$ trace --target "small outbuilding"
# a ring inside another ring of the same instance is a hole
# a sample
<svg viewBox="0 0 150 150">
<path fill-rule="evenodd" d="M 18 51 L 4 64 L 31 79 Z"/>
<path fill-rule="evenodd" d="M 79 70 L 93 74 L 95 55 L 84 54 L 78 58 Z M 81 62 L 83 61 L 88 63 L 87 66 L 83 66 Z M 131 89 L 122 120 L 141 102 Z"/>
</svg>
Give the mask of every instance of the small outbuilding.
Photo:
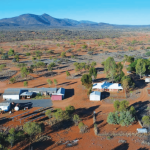
<svg viewBox="0 0 150 150">
<path fill-rule="evenodd" d="M 147 129 L 145 128 L 137 128 L 137 132 L 140 133 L 147 133 Z"/>
<path fill-rule="evenodd" d="M 20 94 L 20 98 L 27 99 L 25 98 L 29 99 L 32 98 L 33 92 L 22 92 L 24 93 Z"/>
<path fill-rule="evenodd" d="M 145 78 L 145 82 L 148 83 L 150 82 L 150 78 Z"/>
<path fill-rule="evenodd" d="M 11 104 L 9 103 L 0 103 L 0 110 L 5 111 L 9 111 L 11 107 Z"/>
<path fill-rule="evenodd" d="M 17 88 L 9 88 L 11 89 L 6 89 L 3 95 L 3 99 L 6 100 L 19 100 L 20 99 L 20 95 L 22 92 L 22 90 Z"/>
<path fill-rule="evenodd" d="M 101 99 L 101 92 L 95 91 L 93 91 L 90 95 L 90 101 L 100 101 Z"/>
<path fill-rule="evenodd" d="M 65 89 L 63 88 L 59 88 L 57 92 L 58 93 L 52 93 L 51 98 L 51 100 L 63 100 L 65 96 Z"/>
</svg>

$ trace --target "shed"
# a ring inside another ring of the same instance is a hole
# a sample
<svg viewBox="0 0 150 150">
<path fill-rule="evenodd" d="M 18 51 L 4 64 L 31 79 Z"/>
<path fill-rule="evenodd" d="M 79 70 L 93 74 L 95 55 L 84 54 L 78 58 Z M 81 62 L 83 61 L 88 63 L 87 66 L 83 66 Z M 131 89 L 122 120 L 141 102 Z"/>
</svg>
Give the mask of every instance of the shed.
<svg viewBox="0 0 150 150">
<path fill-rule="evenodd" d="M 147 133 L 147 129 L 145 128 L 137 128 L 137 132 L 140 133 Z"/>
<path fill-rule="evenodd" d="M 49 95 L 53 93 L 56 93 L 57 92 L 57 88 L 46 88 L 42 87 L 44 88 L 29 88 L 27 89 L 29 92 L 40 93 L 43 95 L 47 95 L 48 94 Z"/>
<path fill-rule="evenodd" d="M 101 99 L 101 92 L 95 91 L 93 91 L 90 95 L 90 101 L 100 101 Z"/>
<path fill-rule="evenodd" d="M 33 94 L 33 92 L 22 92 L 24 93 L 20 94 L 21 97 L 26 98 L 31 98 Z"/>
<path fill-rule="evenodd" d="M 20 99 L 20 95 L 23 91 L 24 93 L 24 91 L 18 88 L 10 88 L 6 89 L 3 95 L 3 99 L 8 100 L 19 100 Z"/>
<path fill-rule="evenodd" d="M 145 78 L 145 82 L 149 83 L 150 82 L 150 78 Z"/>
<path fill-rule="evenodd" d="M 0 110 L 7 111 L 9 111 L 11 106 L 11 104 L 9 103 L 0 103 Z"/>
<path fill-rule="evenodd" d="M 57 92 L 57 95 L 62 95 L 62 99 L 64 99 L 65 95 L 65 89 L 63 88 L 59 88 Z"/>
</svg>

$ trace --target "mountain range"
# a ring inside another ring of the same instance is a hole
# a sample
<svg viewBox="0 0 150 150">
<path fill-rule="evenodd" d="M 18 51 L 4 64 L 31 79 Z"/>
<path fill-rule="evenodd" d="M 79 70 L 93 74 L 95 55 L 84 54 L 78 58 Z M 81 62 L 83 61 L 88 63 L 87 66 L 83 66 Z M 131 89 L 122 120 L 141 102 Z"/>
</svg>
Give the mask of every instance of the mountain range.
<svg viewBox="0 0 150 150">
<path fill-rule="evenodd" d="M 78 21 L 70 19 L 61 19 L 55 18 L 47 14 L 40 15 L 30 14 L 24 14 L 16 17 L 0 19 L 0 27 L 29 27 L 33 26 L 48 27 L 93 27 L 110 28 L 108 27 L 118 28 L 135 27 L 150 27 L 149 25 L 145 26 L 140 26 L 122 25 L 116 25 L 105 23 L 100 23 L 89 21 L 81 20 L 83 21 Z"/>
</svg>

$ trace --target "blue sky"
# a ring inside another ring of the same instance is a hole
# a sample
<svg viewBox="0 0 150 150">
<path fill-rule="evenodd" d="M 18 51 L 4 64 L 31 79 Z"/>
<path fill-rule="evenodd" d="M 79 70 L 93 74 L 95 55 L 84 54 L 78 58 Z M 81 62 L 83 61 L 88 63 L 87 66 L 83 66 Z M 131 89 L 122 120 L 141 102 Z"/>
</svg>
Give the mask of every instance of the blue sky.
<svg viewBox="0 0 150 150">
<path fill-rule="evenodd" d="M 150 11 L 150 0 L 0 0 L 0 19 L 12 17 L 28 13 L 40 15 L 46 13 L 56 18 L 67 18 L 77 20 L 88 20 L 98 22 L 102 22 L 114 24 L 119 24 L 140 25 L 150 25 L 150 21 L 149 17 Z"/>
</svg>

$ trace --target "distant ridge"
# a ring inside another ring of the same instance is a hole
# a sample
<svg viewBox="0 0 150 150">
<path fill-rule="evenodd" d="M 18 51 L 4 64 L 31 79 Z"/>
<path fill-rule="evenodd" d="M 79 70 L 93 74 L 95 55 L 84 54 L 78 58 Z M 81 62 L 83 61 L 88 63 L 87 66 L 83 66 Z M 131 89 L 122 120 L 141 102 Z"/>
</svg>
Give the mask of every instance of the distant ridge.
<svg viewBox="0 0 150 150">
<path fill-rule="evenodd" d="M 103 28 L 125 28 L 146 27 L 150 27 L 150 25 L 136 25 L 138 26 L 132 25 L 116 25 L 105 23 L 99 23 L 86 20 L 78 21 L 70 19 L 61 19 L 55 18 L 47 14 L 40 15 L 30 14 L 24 14 L 16 17 L 0 19 L 0 27 L 4 27 L 2 28 L 9 27 L 25 27 L 29 28 L 34 26 L 47 27 L 78 27 L 78 28 L 82 27 Z"/>
</svg>

